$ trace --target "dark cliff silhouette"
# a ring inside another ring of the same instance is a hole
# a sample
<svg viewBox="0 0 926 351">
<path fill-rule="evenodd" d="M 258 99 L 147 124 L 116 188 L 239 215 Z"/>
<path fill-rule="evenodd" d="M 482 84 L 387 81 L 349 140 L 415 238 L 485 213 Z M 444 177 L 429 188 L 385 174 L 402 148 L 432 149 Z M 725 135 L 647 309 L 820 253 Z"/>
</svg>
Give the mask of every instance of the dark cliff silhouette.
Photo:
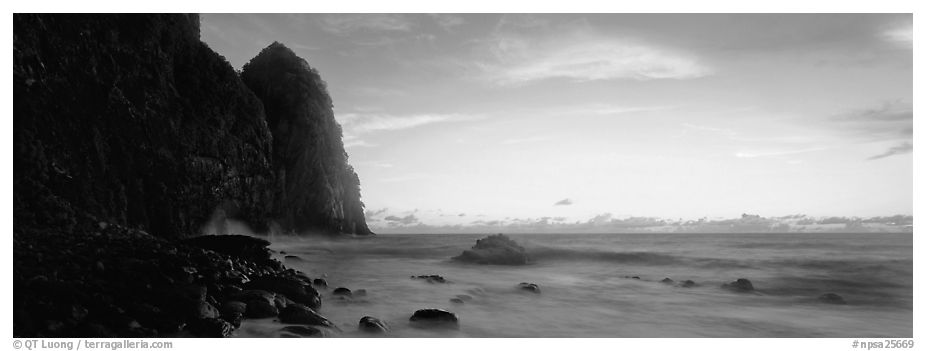
<svg viewBox="0 0 926 351">
<path fill-rule="evenodd" d="M 273 77 L 261 78 L 250 68 L 252 82 L 262 82 L 261 97 L 270 99 L 264 103 L 248 88 L 225 59 L 200 41 L 198 15 L 41 15 L 20 14 L 14 15 L 14 231 L 47 228 L 71 230 L 81 222 L 109 222 L 142 229 L 161 237 L 181 237 L 195 235 L 217 207 L 223 209 L 229 218 L 241 219 L 260 232 L 278 219 L 285 231 L 310 229 L 332 233 L 370 234 L 363 219 L 357 176 L 347 164 L 339 128 L 330 113 L 331 103 L 316 73 L 302 78 L 311 90 L 280 91 L 293 86 L 290 81 Z M 309 143 L 295 139 L 309 137 Z"/>
<path fill-rule="evenodd" d="M 268 124 L 273 137 L 273 167 L 278 180 L 273 211 L 278 224 L 285 230 L 292 230 L 297 232 L 317 230 L 356 234 L 371 234 L 365 222 L 359 195 L 359 180 L 352 167 L 348 164 L 342 141 L 342 131 L 333 114 L 332 103 L 324 83 L 317 71 L 309 67 L 308 63 L 282 44 L 274 42 L 243 67 L 242 78 L 247 85 L 262 101 L 266 112 Z"/>
</svg>

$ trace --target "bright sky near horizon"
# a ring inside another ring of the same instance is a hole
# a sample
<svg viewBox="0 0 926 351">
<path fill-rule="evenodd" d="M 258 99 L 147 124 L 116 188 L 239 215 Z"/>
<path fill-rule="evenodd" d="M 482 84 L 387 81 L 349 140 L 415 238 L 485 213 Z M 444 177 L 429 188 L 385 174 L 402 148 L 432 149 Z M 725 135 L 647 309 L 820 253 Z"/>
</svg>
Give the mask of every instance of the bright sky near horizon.
<svg viewBox="0 0 926 351">
<path fill-rule="evenodd" d="M 350 160 L 360 176 L 364 203 L 378 221 L 391 216 L 396 223 L 465 224 L 478 220 L 553 217 L 580 222 L 607 212 L 616 217 L 647 216 L 668 218 L 737 217 L 742 213 L 776 216 L 803 214 L 814 216 L 876 216 L 912 213 L 912 16 L 908 14 L 767 14 L 755 15 L 701 14 L 565 14 L 531 15 L 471 14 L 203 14 L 201 39 L 238 68 L 274 40 L 285 44 L 318 70 L 329 87 Z"/>
</svg>

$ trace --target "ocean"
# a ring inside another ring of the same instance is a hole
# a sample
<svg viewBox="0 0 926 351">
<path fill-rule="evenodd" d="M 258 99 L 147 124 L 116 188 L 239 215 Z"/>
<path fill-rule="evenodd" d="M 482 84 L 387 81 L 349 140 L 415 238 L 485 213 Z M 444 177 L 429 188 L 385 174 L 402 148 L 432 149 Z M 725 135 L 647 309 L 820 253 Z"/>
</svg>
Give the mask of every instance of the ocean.
<svg viewBox="0 0 926 351">
<path fill-rule="evenodd" d="M 449 260 L 487 235 L 380 235 L 367 239 L 324 240 L 316 238 L 274 239 L 271 248 L 284 265 L 327 280 L 330 288 L 321 290 L 323 304 L 319 312 L 344 330 L 333 337 L 366 337 L 355 330 L 362 316 L 374 316 L 390 324 L 390 337 L 716 337 L 766 337 L 909 338 L 913 336 L 913 234 L 813 234 L 513 234 L 509 236 L 527 249 L 535 262 L 525 267 L 467 264 Z M 441 308 L 458 314 L 460 330 L 415 329 L 407 321 L 416 309 Z M 266 319 L 245 321 L 237 332 L 237 337 L 277 337 L 282 324 Z M 720 285 L 741 278 L 750 279 L 756 291 L 744 293 L 722 289 Z M 330 294 L 335 287 L 367 290 L 366 296 L 343 300 Z M 821 303 L 817 298 L 826 292 L 843 296 L 846 305 Z M 659 282 L 665 278 L 696 281 L 697 286 L 688 288 Z M 442 275 L 449 283 L 428 283 L 411 275 Z M 521 281 L 540 285 L 540 295 L 516 289 Z M 459 294 L 472 297 L 462 304 L 449 301 Z"/>
</svg>

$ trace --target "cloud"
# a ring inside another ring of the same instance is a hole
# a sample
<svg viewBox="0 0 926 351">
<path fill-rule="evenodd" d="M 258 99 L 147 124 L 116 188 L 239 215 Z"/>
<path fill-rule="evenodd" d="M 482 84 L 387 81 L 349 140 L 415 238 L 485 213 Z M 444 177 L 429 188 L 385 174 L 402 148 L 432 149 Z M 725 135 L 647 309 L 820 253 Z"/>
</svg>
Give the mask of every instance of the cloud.
<svg viewBox="0 0 926 351">
<path fill-rule="evenodd" d="M 365 211 L 365 216 L 369 218 L 370 217 L 374 217 L 383 214 L 387 212 L 388 208 L 381 208 L 383 209 L 375 210 L 369 210 Z"/>
<path fill-rule="evenodd" d="M 554 206 L 566 206 L 574 204 L 572 203 L 574 202 L 570 199 L 566 198 L 567 199 L 563 199 L 554 203 Z"/>
<path fill-rule="evenodd" d="M 639 80 L 674 79 L 693 79 L 712 74 L 713 70 L 704 64 L 695 56 L 681 51 L 632 39 L 601 36 L 582 23 L 564 29 L 557 26 L 539 27 L 531 32 L 543 29 L 555 30 L 549 33 L 524 35 L 518 32 L 524 25 L 512 26 L 504 16 L 492 38 L 483 42 L 485 49 L 495 60 L 477 65 L 485 74 L 487 79 L 499 85 L 517 85 L 549 79 L 563 79 L 580 82 L 623 79 Z M 530 24 L 536 21 L 525 21 Z"/>
<path fill-rule="evenodd" d="M 403 217 L 400 217 L 393 215 L 388 216 L 384 218 L 389 225 L 409 225 L 414 224 L 419 222 L 419 219 L 413 214 L 411 214 Z"/>
<path fill-rule="evenodd" d="M 912 48 L 913 42 L 913 32 L 912 23 L 905 23 L 905 24 L 897 26 L 882 33 L 882 37 L 888 42 L 895 43 L 908 48 Z"/>
<path fill-rule="evenodd" d="M 772 157 L 792 155 L 826 150 L 826 148 L 820 147 L 814 147 L 812 148 L 801 149 L 795 150 L 785 150 L 763 151 L 743 151 L 735 153 L 735 157 L 740 158 L 751 158 Z"/>
<path fill-rule="evenodd" d="M 320 17 L 318 23 L 322 30 L 333 34 L 342 35 L 360 31 L 370 31 L 374 32 L 383 31 L 410 31 L 414 27 L 412 22 L 400 14 L 330 14 Z"/>
<path fill-rule="evenodd" d="M 339 115 L 339 120 L 344 129 L 352 135 L 386 131 L 393 131 L 414 128 L 426 125 L 438 123 L 467 121 L 479 119 L 479 116 L 462 114 L 421 114 L 399 115 L 368 113 L 348 113 Z"/>
<path fill-rule="evenodd" d="M 462 17 L 454 15 L 448 14 L 428 14 L 440 27 L 446 31 L 450 31 L 459 26 L 464 25 L 465 21 Z"/>
<path fill-rule="evenodd" d="M 884 158 L 896 155 L 911 153 L 913 150 L 913 144 L 909 142 L 905 142 L 901 144 L 893 147 L 892 147 L 883 153 L 878 155 L 873 156 L 868 158 L 868 160 L 875 160 Z"/>
</svg>

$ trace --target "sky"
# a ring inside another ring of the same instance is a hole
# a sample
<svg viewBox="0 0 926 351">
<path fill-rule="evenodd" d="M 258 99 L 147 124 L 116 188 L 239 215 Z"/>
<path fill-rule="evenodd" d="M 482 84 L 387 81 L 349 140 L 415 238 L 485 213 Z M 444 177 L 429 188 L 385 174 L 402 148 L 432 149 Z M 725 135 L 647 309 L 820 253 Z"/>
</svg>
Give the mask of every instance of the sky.
<svg viewBox="0 0 926 351">
<path fill-rule="evenodd" d="M 327 82 L 350 161 L 359 174 L 368 220 L 375 232 L 430 230 L 439 227 L 484 229 L 484 224 L 509 225 L 521 223 L 586 224 L 605 217 L 610 223 L 635 217 L 683 220 L 742 218 L 747 214 L 773 218 L 801 215 L 820 217 L 868 217 L 912 214 L 912 68 L 912 15 L 906 14 L 213 14 L 203 14 L 201 39 L 238 69 L 274 40 L 283 43 L 305 59 Z"/>
</svg>

